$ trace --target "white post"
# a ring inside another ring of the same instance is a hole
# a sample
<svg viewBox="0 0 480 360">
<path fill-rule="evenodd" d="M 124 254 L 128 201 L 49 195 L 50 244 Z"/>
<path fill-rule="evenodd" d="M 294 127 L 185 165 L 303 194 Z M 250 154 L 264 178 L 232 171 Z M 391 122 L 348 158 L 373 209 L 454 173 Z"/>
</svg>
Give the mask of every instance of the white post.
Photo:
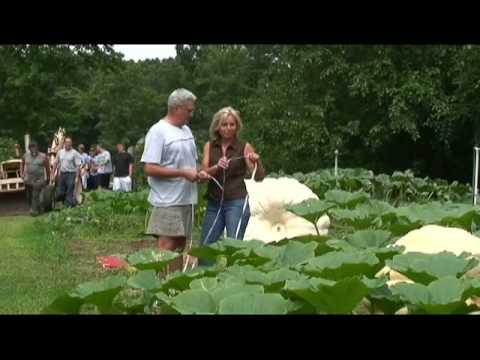
<svg viewBox="0 0 480 360">
<path fill-rule="evenodd" d="M 24 151 L 25 153 L 29 152 L 30 139 L 30 135 L 28 133 L 24 135 L 24 141 L 25 147 Z"/>
<path fill-rule="evenodd" d="M 480 148 L 475 146 L 474 149 L 474 169 L 473 180 L 474 178 L 473 185 L 474 187 L 473 192 L 474 196 L 473 200 L 473 204 L 476 205 L 477 201 L 478 189 L 478 179 L 479 159 L 479 154 Z"/>
<path fill-rule="evenodd" d="M 334 174 L 336 178 L 338 175 L 338 155 L 339 153 L 337 148 L 335 151 L 335 157 Z"/>
</svg>

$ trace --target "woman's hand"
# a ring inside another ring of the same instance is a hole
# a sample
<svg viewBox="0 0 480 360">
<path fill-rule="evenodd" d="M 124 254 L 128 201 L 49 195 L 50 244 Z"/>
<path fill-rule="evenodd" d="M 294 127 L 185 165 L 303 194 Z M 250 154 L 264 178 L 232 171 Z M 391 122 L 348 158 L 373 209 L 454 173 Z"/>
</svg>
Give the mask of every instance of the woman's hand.
<svg viewBox="0 0 480 360">
<path fill-rule="evenodd" d="M 225 156 L 221 158 L 220 159 L 217 164 L 218 166 L 219 167 L 223 169 L 228 169 L 229 164 L 227 159 Z"/>
<path fill-rule="evenodd" d="M 246 155 L 246 157 L 247 159 L 254 163 L 256 163 L 260 158 L 260 157 L 257 153 L 253 152 L 251 152 Z"/>
</svg>

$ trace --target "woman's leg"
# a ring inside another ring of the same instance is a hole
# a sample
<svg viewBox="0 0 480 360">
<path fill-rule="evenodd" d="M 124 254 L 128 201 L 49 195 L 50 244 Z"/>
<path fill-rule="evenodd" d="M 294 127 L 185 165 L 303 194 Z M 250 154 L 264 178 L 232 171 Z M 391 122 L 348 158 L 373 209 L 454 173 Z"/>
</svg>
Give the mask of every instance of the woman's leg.
<svg viewBox="0 0 480 360">
<path fill-rule="evenodd" d="M 209 200 L 207 206 L 206 213 L 202 229 L 201 245 L 208 245 L 218 241 L 224 229 L 225 225 L 224 209 L 219 210 L 220 208 L 220 202 L 216 201 Z"/>
<path fill-rule="evenodd" d="M 225 208 L 224 206 L 225 216 L 225 221 L 227 233 L 227 237 L 234 239 L 243 240 L 246 229 L 250 216 L 250 211 L 248 202 L 245 198 L 243 199 L 233 200 L 225 202 Z M 236 239 L 237 230 L 238 228 L 238 236 Z"/>
</svg>

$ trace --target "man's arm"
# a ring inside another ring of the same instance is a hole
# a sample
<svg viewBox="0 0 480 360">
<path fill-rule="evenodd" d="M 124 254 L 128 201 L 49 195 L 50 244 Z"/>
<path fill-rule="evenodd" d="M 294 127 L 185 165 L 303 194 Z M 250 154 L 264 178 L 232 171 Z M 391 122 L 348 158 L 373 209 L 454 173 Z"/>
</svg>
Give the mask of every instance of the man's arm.
<svg viewBox="0 0 480 360">
<path fill-rule="evenodd" d="M 22 157 L 22 161 L 20 171 L 20 176 L 23 180 L 24 177 L 25 171 L 25 161 L 24 157 Z"/>
<path fill-rule="evenodd" d="M 82 162 L 80 154 L 77 151 L 74 156 L 74 163 L 76 171 L 76 177 L 79 178 L 80 176 L 81 166 Z"/>
<path fill-rule="evenodd" d="M 47 184 L 50 180 L 50 165 L 48 159 L 48 157 L 45 157 L 44 161 L 44 165 L 46 172 L 47 179 L 46 177 Z"/>
<path fill-rule="evenodd" d="M 57 174 L 59 173 L 60 163 L 60 150 L 56 155 L 54 162 L 54 173 Z"/>
<path fill-rule="evenodd" d="M 127 152 L 128 156 L 129 164 L 129 177 L 132 178 L 133 176 L 134 163 L 134 159 L 132 155 Z"/>
<path fill-rule="evenodd" d="M 162 178 L 169 178 L 182 177 L 192 182 L 196 181 L 198 178 L 198 174 L 196 169 L 175 169 L 163 167 L 157 164 L 149 163 L 145 163 L 144 167 L 144 171 L 147 176 Z"/>
</svg>

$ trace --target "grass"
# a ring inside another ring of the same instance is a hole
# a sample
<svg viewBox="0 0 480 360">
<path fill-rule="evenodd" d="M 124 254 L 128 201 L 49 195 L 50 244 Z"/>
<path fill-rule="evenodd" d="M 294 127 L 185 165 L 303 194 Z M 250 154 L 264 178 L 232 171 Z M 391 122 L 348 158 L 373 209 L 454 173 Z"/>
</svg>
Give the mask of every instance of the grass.
<svg viewBox="0 0 480 360">
<path fill-rule="evenodd" d="M 144 216 L 129 216 L 115 215 L 121 218 L 122 225 L 116 231 L 102 232 L 95 228 L 86 228 L 74 223 L 68 236 L 53 236 L 46 216 L 35 218 L 27 216 L 0 217 L 0 314 L 39 314 L 43 308 L 51 303 L 55 298 L 72 289 L 82 282 L 98 279 L 108 275 L 110 271 L 102 269 L 96 258 L 100 256 L 131 253 L 145 247 L 155 247 L 156 243 L 153 239 L 145 237 L 141 232 L 144 222 Z M 200 228 L 195 228 L 194 237 L 200 236 Z"/>
<path fill-rule="evenodd" d="M 96 256 L 135 252 L 138 248 L 155 246 L 155 241 L 147 240 L 140 234 L 135 236 L 131 234 L 127 236 L 107 234 L 99 234 L 93 238 L 85 238 L 82 234 L 66 240 L 51 235 L 45 222 L 29 217 L 19 216 L 17 217 L 0 217 L 0 314 L 38 314 L 48 304 L 64 292 L 72 289 L 81 282 L 92 280 L 105 276 L 107 271 L 102 269 L 96 260 Z"/>
</svg>

